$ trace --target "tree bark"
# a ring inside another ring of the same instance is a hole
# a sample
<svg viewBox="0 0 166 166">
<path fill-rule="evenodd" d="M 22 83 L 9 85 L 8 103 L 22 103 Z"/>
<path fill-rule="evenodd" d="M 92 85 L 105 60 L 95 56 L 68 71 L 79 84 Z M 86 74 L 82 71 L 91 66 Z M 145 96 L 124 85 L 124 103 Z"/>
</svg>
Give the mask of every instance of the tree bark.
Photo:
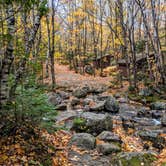
<svg viewBox="0 0 166 166">
<path fill-rule="evenodd" d="M 4 59 L 2 61 L 2 65 L 0 73 L 0 104 L 1 106 L 5 104 L 6 104 L 7 101 L 9 97 L 9 89 L 8 80 L 10 72 L 10 69 L 14 59 L 13 54 L 14 48 L 14 44 L 15 26 L 15 20 L 13 7 L 11 3 L 8 3 L 6 4 L 7 6 L 6 12 L 7 16 L 7 28 L 8 42 L 4 56 Z"/>
</svg>

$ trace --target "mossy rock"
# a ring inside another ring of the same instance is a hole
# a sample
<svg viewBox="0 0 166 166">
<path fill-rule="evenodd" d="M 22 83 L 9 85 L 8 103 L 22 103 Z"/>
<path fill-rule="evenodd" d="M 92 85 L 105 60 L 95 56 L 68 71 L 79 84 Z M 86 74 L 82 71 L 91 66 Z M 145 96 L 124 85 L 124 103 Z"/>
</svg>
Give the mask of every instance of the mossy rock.
<svg viewBox="0 0 166 166">
<path fill-rule="evenodd" d="M 85 124 L 86 124 L 86 123 L 85 119 L 81 118 L 75 118 L 73 122 L 73 129 L 78 132 L 83 132 L 87 130 L 87 128 Z"/>
<path fill-rule="evenodd" d="M 113 126 L 113 124 L 112 117 L 110 115 L 106 114 L 98 114 L 90 112 L 84 112 L 84 113 L 79 116 L 81 117 L 77 117 L 74 121 L 72 129 L 77 132 L 84 132 L 89 133 L 96 136 L 97 135 L 101 133 L 101 132 L 106 130 L 111 131 Z"/>
<path fill-rule="evenodd" d="M 145 152 L 123 152 L 125 153 L 121 153 L 114 158 L 112 164 L 117 166 L 142 166 L 140 165 L 148 166 L 152 165 L 152 164 L 156 159 L 155 155 L 149 152 L 143 153 Z"/>
</svg>

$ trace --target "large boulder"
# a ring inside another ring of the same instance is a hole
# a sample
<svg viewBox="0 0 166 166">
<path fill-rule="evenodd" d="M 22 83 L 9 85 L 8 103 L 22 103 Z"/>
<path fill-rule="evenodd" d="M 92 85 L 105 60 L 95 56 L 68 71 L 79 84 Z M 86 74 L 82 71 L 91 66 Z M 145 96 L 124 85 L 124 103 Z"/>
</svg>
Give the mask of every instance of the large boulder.
<svg viewBox="0 0 166 166">
<path fill-rule="evenodd" d="M 155 103 L 151 103 L 151 109 L 156 110 L 166 110 L 166 103 L 164 102 L 153 102 Z"/>
<path fill-rule="evenodd" d="M 86 133 L 76 133 L 78 134 L 74 134 L 70 140 L 69 143 L 69 145 L 74 145 L 80 147 L 78 148 L 86 149 L 90 150 L 95 148 L 95 144 L 96 140 L 95 142 L 95 137 L 90 134 Z"/>
<path fill-rule="evenodd" d="M 104 114 L 98 114 L 90 112 L 85 112 L 79 116 L 76 121 L 78 123 L 74 123 L 73 128 L 75 131 L 80 132 L 85 132 L 90 133 L 94 135 L 96 135 L 100 133 L 105 130 L 112 130 L 113 124 L 112 117 L 110 115 Z"/>
<path fill-rule="evenodd" d="M 105 110 L 112 113 L 118 113 L 119 109 L 119 103 L 118 102 L 114 97 L 110 96 L 108 96 L 110 97 L 106 99 L 105 106 Z"/>
<path fill-rule="evenodd" d="M 112 142 L 121 143 L 122 142 L 118 135 L 115 134 L 115 133 L 108 131 L 104 131 L 97 136 L 97 137 L 100 141 L 101 140 L 108 142 Z"/>
<path fill-rule="evenodd" d="M 112 166 L 141 166 L 141 165 L 145 166 L 149 166 L 157 159 L 155 154 L 151 152 L 121 152 L 120 154 L 116 155 L 113 159 L 111 164 L 109 165 Z"/>
<path fill-rule="evenodd" d="M 101 144 L 98 144 L 97 146 L 97 150 L 98 152 L 103 154 L 106 155 L 119 152 L 121 151 L 121 149 L 118 145 L 110 143 L 105 143 Z"/>
</svg>

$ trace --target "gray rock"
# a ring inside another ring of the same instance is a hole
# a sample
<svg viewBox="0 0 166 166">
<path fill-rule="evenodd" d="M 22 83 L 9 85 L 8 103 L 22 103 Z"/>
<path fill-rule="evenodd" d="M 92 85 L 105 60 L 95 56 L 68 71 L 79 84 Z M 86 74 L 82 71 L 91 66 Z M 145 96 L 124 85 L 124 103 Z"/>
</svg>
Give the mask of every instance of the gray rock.
<svg viewBox="0 0 166 166">
<path fill-rule="evenodd" d="M 120 104 L 119 115 L 120 113 L 121 117 L 129 119 L 134 119 L 132 118 L 137 116 L 137 109 L 135 107 L 128 104 Z"/>
<path fill-rule="evenodd" d="M 106 85 L 102 85 L 104 86 L 96 87 L 92 87 L 91 89 L 91 93 L 97 94 L 105 92 L 108 88 Z"/>
<path fill-rule="evenodd" d="M 155 102 L 151 104 L 151 109 L 158 110 L 166 110 L 166 103 L 164 102 Z"/>
<path fill-rule="evenodd" d="M 121 148 L 117 145 L 110 143 L 104 143 L 102 144 L 98 144 L 97 146 L 97 150 L 98 152 L 103 154 L 106 155 L 119 152 L 121 151 Z"/>
<path fill-rule="evenodd" d="M 105 101 L 111 96 L 105 95 L 100 95 L 102 96 L 98 96 L 97 99 L 97 100 L 101 101 Z"/>
<path fill-rule="evenodd" d="M 79 147 L 80 148 L 85 149 L 90 149 L 88 150 L 96 148 L 95 147 L 95 137 L 90 134 L 86 133 L 76 133 L 78 134 L 74 134 L 70 140 L 69 143 L 69 145 L 75 145 Z"/>
<path fill-rule="evenodd" d="M 90 133 L 94 135 L 96 135 L 100 133 L 105 130 L 110 130 L 108 131 L 112 130 L 113 124 L 112 117 L 110 115 L 104 114 L 98 114 L 90 112 L 86 112 L 77 117 L 80 118 L 81 118 L 84 123 L 79 126 L 78 125 L 74 126 L 73 125 L 73 129 L 79 132 L 81 131 L 84 132 Z"/>
<path fill-rule="evenodd" d="M 67 104 L 66 103 L 62 103 L 56 106 L 56 110 L 67 110 Z"/>
<path fill-rule="evenodd" d="M 138 133 L 140 134 L 138 134 L 143 140 L 150 141 L 152 142 L 154 147 L 161 149 L 163 149 L 165 147 L 166 143 L 166 141 L 164 137 L 160 136 L 160 134 L 164 131 L 160 130 L 153 130 L 151 131 L 142 131 Z"/>
<path fill-rule="evenodd" d="M 109 142 L 114 142 L 121 143 L 121 140 L 118 135 L 117 135 L 112 132 L 108 131 L 104 131 L 98 135 L 97 138 L 104 141 Z"/>
<path fill-rule="evenodd" d="M 115 98 L 111 96 L 106 100 L 105 105 L 105 110 L 112 113 L 118 113 L 119 111 L 119 104 Z"/>
<path fill-rule="evenodd" d="M 115 156 L 112 161 L 110 165 L 111 166 L 133 166 L 137 165 L 139 166 L 143 165 L 145 166 L 149 166 L 157 159 L 155 154 L 151 152 L 121 152 L 121 153 Z"/>
<path fill-rule="evenodd" d="M 164 115 L 161 119 L 161 123 L 163 127 L 166 127 L 166 115 Z"/>
<path fill-rule="evenodd" d="M 70 103 L 72 107 L 73 106 L 74 106 L 80 103 L 80 99 L 76 98 L 72 98 Z"/>
<path fill-rule="evenodd" d="M 48 95 L 48 100 L 52 105 L 56 106 L 62 103 L 62 98 L 59 94 L 53 93 L 49 94 Z"/>
<path fill-rule="evenodd" d="M 120 97 L 122 98 L 118 98 L 118 102 L 121 103 L 128 103 L 128 99 L 124 98 Z"/>
<path fill-rule="evenodd" d="M 137 134 L 143 139 L 149 141 L 155 141 L 155 139 L 157 139 L 158 134 L 159 136 L 160 131 L 142 131 Z"/>
<path fill-rule="evenodd" d="M 138 109 L 137 116 L 141 118 L 142 117 L 152 117 L 152 113 L 151 112 L 148 108 L 144 107 L 142 107 Z"/>
<path fill-rule="evenodd" d="M 117 93 L 113 95 L 115 98 L 120 98 L 121 96 L 121 94 L 119 93 Z"/>
<path fill-rule="evenodd" d="M 103 111 L 105 107 L 105 101 L 100 101 L 102 102 L 97 103 L 93 106 L 90 107 L 90 110 L 93 111 Z"/>
<path fill-rule="evenodd" d="M 84 106 L 88 105 L 92 102 L 94 101 L 90 98 L 85 98 L 82 102 L 82 103 Z"/>
<path fill-rule="evenodd" d="M 154 119 L 150 118 L 140 118 L 134 117 L 132 121 L 135 123 L 136 123 L 140 126 L 153 126 L 157 124 L 155 122 Z"/>
<path fill-rule="evenodd" d="M 69 160 L 72 166 L 109 166 L 110 164 L 110 156 L 102 155 L 103 156 L 97 155 L 94 157 L 91 153 L 91 151 L 86 151 L 86 153 L 80 153 L 73 150 L 71 150 L 70 152 L 69 150 L 68 157 L 69 155 Z"/>
<path fill-rule="evenodd" d="M 152 116 L 152 118 L 158 119 L 162 117 L 164 114 L 165 113 L 160 110 L 151 110 Z"/>
<path fill-rule="evenodd" d="M 62 91 L 57 91 L 56 93 L 60 95 L 63 100 L 69 99 L 70 95 L 69 93 Z"/>
<path fill-rule="evenodd" d="M 78 98 L 82 98 L 86 97 L 90 90 L 91 89 L 87 86 L 85 86 L 81 88 L 75 88 L 77 89 L 73 90 L 73 96 Z"/>
</svg>

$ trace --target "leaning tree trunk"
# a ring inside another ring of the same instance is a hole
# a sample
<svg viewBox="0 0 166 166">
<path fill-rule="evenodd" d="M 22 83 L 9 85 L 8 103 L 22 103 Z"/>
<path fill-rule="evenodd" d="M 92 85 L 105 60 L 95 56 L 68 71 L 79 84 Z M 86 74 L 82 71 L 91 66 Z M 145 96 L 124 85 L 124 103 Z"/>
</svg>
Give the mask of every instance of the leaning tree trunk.
<svg viewBox="0 0 166 166">
<path fill-rule="evenodd" d="M 10 69 L 14 59 L 13 55 L 14 47 L 14 43 L 15 25 L 15 20 L 13 7 L 11 3 L 10 3 L 8 4 L 7 5 L 6 13 L 7 15 L 7 28 L 8 42 L 5 53 L 4 54 L 4 58 L 2 62 L 2 65 L 0 73 L 0 104 L 1 106 L 5 104 L 6 104 L 7 101 L 9 96 L 8 78 L 9 77 Z"/>
</svg>

